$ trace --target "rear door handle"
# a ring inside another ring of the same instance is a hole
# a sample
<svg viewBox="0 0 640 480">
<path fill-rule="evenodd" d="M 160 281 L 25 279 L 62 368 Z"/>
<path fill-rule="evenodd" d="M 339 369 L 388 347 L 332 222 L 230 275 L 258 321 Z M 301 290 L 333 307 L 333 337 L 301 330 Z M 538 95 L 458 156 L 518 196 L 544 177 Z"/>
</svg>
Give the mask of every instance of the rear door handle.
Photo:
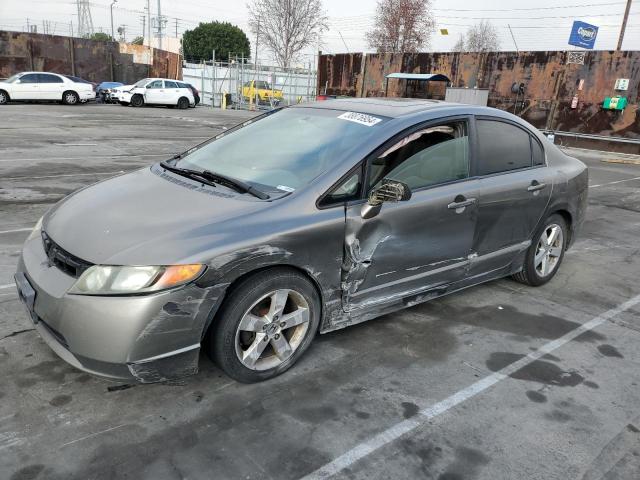
<svg viewBox="0 0 640 480">
<path fill-rule="evenodd" d="M 528 188 L 527 186 L 527 191 L 532 192 L 538 191 L 543 189 L 547 186 L 546 185 L 545 183 L 539 183 L 536 181 L 534 181 Z"/>
<path fill-rule="evenodd" d="M 461 209 L 461 211 L 466 207 L 471 205 L 476 202 L 476 198 L 469 198 L 467 199 L 463 196 L 459 194 L 453 202 L 447 205 L 447 208 L 456 210 Z M 459 213 L 461 212 L 456 212 Z"/>
</svg>

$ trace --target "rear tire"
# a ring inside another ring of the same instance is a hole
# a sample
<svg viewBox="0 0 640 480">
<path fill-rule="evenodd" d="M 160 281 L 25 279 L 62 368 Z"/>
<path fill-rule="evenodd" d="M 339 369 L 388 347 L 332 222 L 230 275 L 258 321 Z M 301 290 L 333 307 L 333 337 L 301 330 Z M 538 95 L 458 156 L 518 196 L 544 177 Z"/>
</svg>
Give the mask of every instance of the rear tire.
<svg viewBox="0 0 640 480">
<path fill-rule="evenodd" d="M 131 99 L 131 100 L 130 104 L 134 107 L 142 107 L 144 104 L 144 98 L 139 94 L 135 94 Z"/>
<path fill-rule="evenodd" d="M 75 105 L 79 103 L 80 101 L 79 97 L 77 93 L 73 91 L 65 91 L 62 96 L 62 100 L 63 104 L 68 105 Z"/>
<path fill-rule="evenodd" d="M 521 283 L 531 286 L 540 286 L 546 283 L 552 279 L 558 271 L 564 256 L 566 248 L 568 236 L 568 230 L 566 222 L 563 217 L 557 214 L 553 214 L 546 219 L 533 237 L 531 245 L 527 251 L 522 270 L 511 277 Z"/>
<path fill-rule="evenodd" d="M 275 268 L 260 272 L 243 280 L 234 288 L 219 310 L 209 331 L 208 353 L 214 362 L 231 378 L 244 383 L 258 382 L 272 378 L 286 371 L 301 357 L 310 345 L 317 331 L 320 320 L 320 300 L 314 285 L 308 278 L 292 269 L 284 268 Z"/>
<path fill-rule="evenodd" d="M 180 97 L 177 103 L 177 107 L 180 109 L 185 109 L 189 108 L 190 103 L 187 97 Z"/>
<path fill-rule="evenodd" d="M 5 91 L 4 90 L 0 90 L 0 105 L 2 105 L 7 104 L 10 100 L 9 94 Z"/>
</svg>

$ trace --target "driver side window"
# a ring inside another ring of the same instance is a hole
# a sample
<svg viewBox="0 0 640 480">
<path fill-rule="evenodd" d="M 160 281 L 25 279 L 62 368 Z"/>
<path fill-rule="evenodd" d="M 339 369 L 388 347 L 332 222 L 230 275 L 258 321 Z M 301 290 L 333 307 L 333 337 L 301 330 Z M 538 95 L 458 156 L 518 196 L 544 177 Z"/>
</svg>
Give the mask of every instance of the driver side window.
<svg viewBox="0 0 640 480">
<path fill-rule="evenodd" d="M 380 185 L 383 179 L 392 179 L 405 183 L 413 190 L 463 179 L 469 177 L 469 142 L 467 122 L 462 121 L 423 128 L 410 134 L 389 148 L 378 157 L 372 160 L 369 170 L 369 185 L 375 188 Z"/>
<path fill-rule="evenodd" d="M 150 89 L 162 89 L 163 87 L 163 81 L 161 80 L 156 80 L 147 85 L 147 88 Z"/>
</svg>

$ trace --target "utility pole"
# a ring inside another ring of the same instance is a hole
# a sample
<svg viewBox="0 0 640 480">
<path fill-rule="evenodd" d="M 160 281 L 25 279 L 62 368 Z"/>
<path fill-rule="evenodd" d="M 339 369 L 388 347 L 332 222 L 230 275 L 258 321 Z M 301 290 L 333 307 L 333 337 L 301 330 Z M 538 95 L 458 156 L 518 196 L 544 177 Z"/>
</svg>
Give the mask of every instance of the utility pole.
<svg viewBox="0 0 640 480">
<path fill-rule="evenodd" d="M 161 51 L 162 49 L 162 25 L 161 4 L 161 0 L 157 0 L 157 8 L 158 12 L 157 16 L 158 22 L 158 47 Z"/>
<path fill-rule="evenodd" d="M 617 46 L 617 50 L 620 51 L 622 47 L 625 32 L 632 1 L 633 0 L 627 0 L 627 2 L 624 15 L 620 33 L 618 42 Z"/>
<path fill-rule="evenodd" d="M 141 15 L 140 17 L 142 24 L 142 30 L 143 46 L 144 44 L 144 38 L 146 30 L 146 17 L 145 15 Z"/>
<path fill-rule="evenodd" d="M 113 0 L 110 6 L 111 18 L 111 37 L 112 41 L 115 41 L 114 29 L 113 16 L 113 7 L 116 2 L 117 4 L 117 0 Z"/>
<path fill-rule="evenodd" d="M 147 20 L 148 40 L 148 46 L 152 47 L 151 32 L 151 17 L 150 4 L 150 0 L 147 0 L 147 7 L 146 5 L 147 13 Z M 144 37 L 144 31 L 143 33 L 143 39 Z"/>
<path fill-rule="evenodd" d="M 515 37 L 512 30 L 510 26 L 510 24 L 508 24 L 508 26 L 512 39 L 514 43 L 514 45 L 516 49 L 516 53 L 519 54 L 519 50 L 516 42 Z"/>
<path fill-rule="evenodd" d="M 256 34 L 255 53 L 254 58 L 254 71 L 258 72 L 257 71 L 258 51 L 259 34 L 260 28 L 260 19 L 258 16 L 258 21 L 257 25 Z"/>
<path fill-rule="evenodd" d="M 178 36 L 178 25 L 179 21 L 178 18 L 175 18 L 175 37 L 177 40 Z"/>
</svg>

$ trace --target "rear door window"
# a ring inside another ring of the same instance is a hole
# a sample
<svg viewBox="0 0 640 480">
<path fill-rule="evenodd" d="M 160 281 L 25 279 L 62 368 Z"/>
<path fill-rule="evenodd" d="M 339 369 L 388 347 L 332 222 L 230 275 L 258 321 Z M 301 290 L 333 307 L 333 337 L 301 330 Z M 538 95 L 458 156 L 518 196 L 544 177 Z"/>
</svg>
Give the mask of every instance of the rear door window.
<svg viewBox="0 0 640 480">
<path fill-rule="evenodd" d="M 478 175 L 487 175 L 530 167 L 532 163 L 532 155 L 530 134 L 523 129 L 509 123 L 491 120 L 479 119 L 476 123 L 478 135 Z"/>
<path fill-rule="evenodd" d="M 55 75 L 47 74 L 39 74 L 39 82 L 42 83 L 64 83 L 64 81 L 59 77 Z"/>
<path fill-rule="evenodd" d="M 544 165 L 545 163 L 544 151 L 539 141 L 538 141 L 531 135 L 532 156 L 533 160 L 533 165 L 536 166 Z"/>
<path fill-rule="evenodd" d="M 165 88 L 178 88 L 178 85 L 173 81 L 166 81 L 165 79 L 164 84 L 165 82 Z"/>
</svg>

